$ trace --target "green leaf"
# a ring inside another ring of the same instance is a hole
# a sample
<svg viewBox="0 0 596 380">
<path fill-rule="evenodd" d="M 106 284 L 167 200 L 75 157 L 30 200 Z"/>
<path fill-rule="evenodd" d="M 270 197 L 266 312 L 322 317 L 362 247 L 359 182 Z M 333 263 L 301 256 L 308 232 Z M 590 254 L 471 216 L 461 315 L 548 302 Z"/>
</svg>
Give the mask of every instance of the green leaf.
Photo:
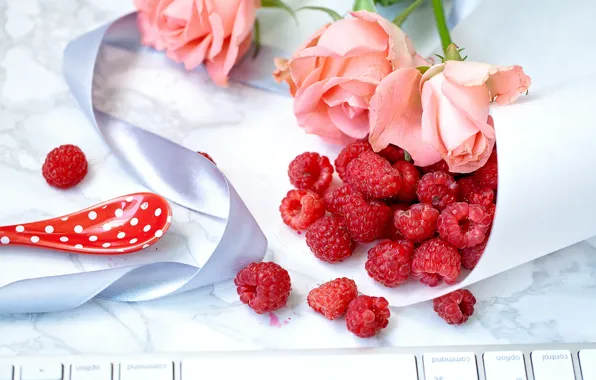
<svg viewBox="0 0 596 380">
<path fill-rule="evenodd" d="M 411 5 L 407 7 L 404 11 L 393 20 L 393 23 L 399 27 L 403 26 L 402 25 L 412 12 L 422 4 L 424 0 L 415 0 Z"/>
<path fill-rule="evenodd" d="M 353 7 L 353 11 L 356 11 L 363 10 L 371 12 L 377 12 L 375 5 L 373 0 L 355 0 Z"/>
<path fill-rule="evenodd" d="M 304 6 L 300 8 L 295 11 L 298 12 L 302 10 L 312 10 L 321 11 L 326 13 L 334 20 L 332 21 L 337 21 L 343 18 L 343 17 L 333 10 L 325 7 L 317 6 Z"/>
<path fill-rule="evenodd" d="M 386 7 L 400 3 L 402 3 L 406 1 L 407 0 L 375 0 L 375 3 L 383 7 Z"/>
<path fill-rule="evenodd" d="M 260 23 L 259 19 L 255 19 L 254 28 L 254 37 L 255 49 L 253 55 L 253 59 L 256 58 L 260 51 L 261 45 L 260 27 Z"/>
<path fill-rule="evenodd" d="M 280 0 L 262 0 L 261 5 L 264 8 L 276 8 L 284 10 L 288 12 L 295 20 L 297 22 L 296 14 L 295 14 L 294 10 L 282 1 Z"/>
<path fill-rule="evenodd" d="M 429 66 L 419 66 L 415 68 L 422 74 L 426 73 L 430 68 Z"/>
<path fill-rule="evenodd" d="M 405 161 L 409 161 L 410 162 L 412 161 L 412 157 L 411 156 L 408 152 L 404 150 L 404 157 Z"/>
</svg>

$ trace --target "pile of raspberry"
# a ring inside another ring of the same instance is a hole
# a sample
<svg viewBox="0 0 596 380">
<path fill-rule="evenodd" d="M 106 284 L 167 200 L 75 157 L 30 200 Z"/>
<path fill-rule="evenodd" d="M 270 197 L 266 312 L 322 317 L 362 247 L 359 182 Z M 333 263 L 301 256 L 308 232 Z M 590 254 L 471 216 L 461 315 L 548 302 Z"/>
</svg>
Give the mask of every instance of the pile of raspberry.
<svg viewBox="0 0 596 380">
<path fill-rule="evenodd" d="M 463 267 L 471 271 L 482 256 L 494 218 L 497 186 L 497 158 L 495 149 L 486 164 L 473 173 L 463 175 L 449 172 L 446 162 L 442 161 L 428 167 L 419 167 L 410 162 L 408 153 L 392 144 L 376 154 L 366 139 L 345 147 L 334 161 L 335 170 L 327 157 L 311 152 L 301 154 L 290 163 L 288 173 L 291 184 L 297 189 L 290 190 L 282 201 L 280 211 L 284 223 L 298 232 L 305 231 L 307 244 L 317 259 L 334 264 L 347 260 L 353 253 L 358 244 L 374 244 L 369 250 L 365 268 L 371 279 L 393 289 L 412 277 L 433 288 L 443 282 L 450 285 L 456 283 Z M 344 183 L 331 189 L 334 170 Z"/>
</svg>

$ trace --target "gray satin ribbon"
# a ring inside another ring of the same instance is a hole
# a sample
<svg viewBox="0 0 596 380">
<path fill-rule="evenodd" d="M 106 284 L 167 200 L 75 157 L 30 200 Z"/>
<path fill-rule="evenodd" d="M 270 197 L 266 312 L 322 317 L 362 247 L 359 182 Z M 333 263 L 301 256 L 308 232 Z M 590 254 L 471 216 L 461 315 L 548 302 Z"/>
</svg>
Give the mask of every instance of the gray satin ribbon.
<svg viewBox="0 0 596 380">
<path fill-rule="evenodd" d="M 210 217 L 219 228 L 218 244 L 202 267 L 173 262 L 160 262 L 66 275 L 22 280 L 0 287 L 0 313 L 50 312 L 72 309 L 95 297 L 99 297 L 117 301 L 131 302 L 149 300 L 194 289 L 233 278 L 237 272 L 251 262 L 263 260 L 267 245 L 266 237 L 249 211 L 226 177 L 208 160 L 195 152 L 162 137 L 117 119 L 96 109 L 92 101 L 94 70 L 98 54 L 102 45 L 107 43 L 131 50 L 141 50 L 136 23 L 136 14 L 130 14 L 72 40 L 65 50 L 63 66 L 65 79 L 82 111 L 96 128 L 126 169 L 149 189 L 184 207 Z M 247 58 L 232 74 L 232 79 L 271 91 L 288 92 L 271 80 L 272 68 L 263 62 L 270 62 L 281 53 L 270 48 L 264 48 L 258 59 Z"/>
</svg>

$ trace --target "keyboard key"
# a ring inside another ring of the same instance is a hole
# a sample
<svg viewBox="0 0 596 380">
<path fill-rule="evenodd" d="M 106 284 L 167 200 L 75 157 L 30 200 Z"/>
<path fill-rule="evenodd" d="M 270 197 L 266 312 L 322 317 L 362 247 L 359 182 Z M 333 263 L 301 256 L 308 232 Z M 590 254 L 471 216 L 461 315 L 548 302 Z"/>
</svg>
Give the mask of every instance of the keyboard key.
<svg viewBox="0 0 596 380">
<path fill-rule="evenodd" d="M 541 350 L 532 352 L 531 357 L 535 380 L 575 380 L 576 378 L 574 372 L 571 354 L 566 350 Z"/>
<path fill-rule="evenodd" d="M 112 367 L 111 363 L 79 363 L 71 365 L 71 376 L 70 380 L 112 380 Z"/>
<path fill-rule="evenodd" d="M 52 364 L 29 365 L 25 365 L 21 366 L 21 380 L 62 380 L 63 370 L 62 364 L 58 363 L 50 363 Z"/>
<path fill-rule="evenodd" d="M 485 371 L 486 380 L 527 380 L 527 376 L 526 371 L 523 353 L 518 351 L 508 351 L 506 352 L 486 352 L 483 356 Z"/>
<path fill-rule="evenodd" d="M 13 367 L 12 365 L 4 364 L 0 364 L 0 380 L 13 380 Z"/>
<path fill-rule="evenodd" d="M 582 376 L 583 376 L 583 380 L 596 380 L 596 350 L 592 349 L 582 350 L 579 353 L 579 358 Z"/>
<path fill-rule="evenodd" d="M 437 353 L 425 354 L 423 357 L 425 376 L 425 380 L 478 380 L 478 373 L 476 359 L 474 353 L 459 353 Z"/>
<path fill-rule="evenodd" d="M 164 361 L 162 362 L 128 362 L 120 364 L 120 380 L 173 380 L 174 376 L 173 371 L 173 362 L 169 361 Z"/>
</svg>

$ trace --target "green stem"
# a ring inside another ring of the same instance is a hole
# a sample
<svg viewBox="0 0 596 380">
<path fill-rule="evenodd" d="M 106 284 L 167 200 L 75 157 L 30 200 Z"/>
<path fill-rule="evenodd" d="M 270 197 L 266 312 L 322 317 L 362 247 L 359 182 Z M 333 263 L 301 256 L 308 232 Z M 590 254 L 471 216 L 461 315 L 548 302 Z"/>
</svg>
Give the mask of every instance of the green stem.
<svg viewBox="0 0 596 380">
<path fill-rule="evenodd" d="M 450 33 L 448 28 L 443 7 L 442 0 L 432 0 L 433 8 L 438 30 L 440 36 L 442 47 L 445 53 L 448 47 L 448 46 L 452 44 Z"/>
<path fill-rule="evenodd" d="M 393 23 L 398 26 L 401 27 L 402 25 L 409 16 L 416 8 L 422 4 L 424 0 L 415 0 L 411 5 L 407 7 L 404 11 L 393 20 Z"/>
<path fill-rule="evenodd" d="M 373 12 L 377 12 L 377 10 L 374 4 L 374 0 L 355 0 L 353 7 L 353 11 L 365 10 L 366 11 Z"/>
</svg>

